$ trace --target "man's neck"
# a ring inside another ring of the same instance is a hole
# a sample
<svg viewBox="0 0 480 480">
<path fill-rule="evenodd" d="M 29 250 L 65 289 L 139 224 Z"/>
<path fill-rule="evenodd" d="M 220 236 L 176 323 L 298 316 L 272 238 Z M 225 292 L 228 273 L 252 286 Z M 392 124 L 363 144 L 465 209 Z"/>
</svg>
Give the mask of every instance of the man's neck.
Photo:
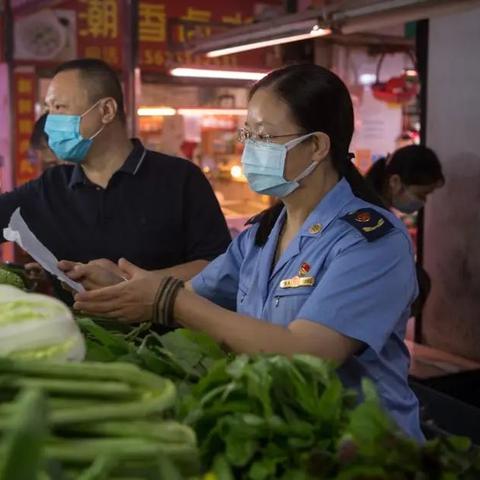
<svg viewBox="0 0 480 480">
<path fill-rule="evenodd" d="M 105 132 L 99 136 L 92 146 L 87 158 L 82 165 L 85 174 L 90 181 L 104 188 L 106 188 L 113 174 L 120 169 L 133 149 L 133 146 L 127 135 L 125 130 L 122 126 Z"/>
</svg>

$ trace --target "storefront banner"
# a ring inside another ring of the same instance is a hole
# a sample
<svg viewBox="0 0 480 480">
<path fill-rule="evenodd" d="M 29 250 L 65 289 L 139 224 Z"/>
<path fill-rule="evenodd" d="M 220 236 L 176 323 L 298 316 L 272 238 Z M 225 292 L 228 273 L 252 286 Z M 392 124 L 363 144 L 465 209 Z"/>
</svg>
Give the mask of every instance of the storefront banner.
<svg viewBox="0 0 480 480">
<path fill-rule="evenodd" d="M 195 55 L 182 48 L 184 45 L 217 33 L 225 32 L 234 27 L 250 23 L 259 4 L 254 0 L 245 0 L 241 2 L 228 2 L 220 0 L 178 0 L 174 2 L 147 0 L 141 0 L 139 4 L 139 65 L 144 70 L 164 70 L 174 66 L 182 66 L 235 67 L 265 68 L 265 49 L 217 58 L 208 58 L 204 55 Z M 262 2 L 277 5 L 279 1 Z"/>
<path fill-rule="evenodd" d="M 33 71 L 26 71 L 18 69 L 14 71 L 13 80 L 13 88 L 14 130 L 15 146 L 14 150 L 15 168 L 15 184 L 18 186 L 36 178 L 40 172 L 40 166 L 38 160 L 31 154 L 30 145 L 30 139 L 33 129 L 35 121 L 35 92 L 36 78 Z"/>
</svg>

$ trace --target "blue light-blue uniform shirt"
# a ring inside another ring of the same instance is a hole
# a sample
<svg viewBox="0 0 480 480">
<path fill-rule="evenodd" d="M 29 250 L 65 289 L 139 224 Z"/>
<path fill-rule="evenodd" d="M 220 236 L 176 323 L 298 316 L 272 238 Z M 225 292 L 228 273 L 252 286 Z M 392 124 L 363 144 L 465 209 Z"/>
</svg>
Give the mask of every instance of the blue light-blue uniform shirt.
<svg viewBox="0 0 480 480">
<path fill-rule="evenodd" d="M 418 401 L 408 385 L 409 353 L 403 341 L 411 304 L 418 293 L 412 245 L 407 231 L 402 222 L 389 212 L 355 197 L 347 181 L 342 178 L 315 208 L 279 260 L 272 268 L 280 230 L 285 218 L 285 209 L 279 217 L 263 247 L 256 246 L 254 239 L 259 224 L 254 224 L 233 241 L 226 253 L 216 259 L 192 281 L 193 288 L 200 295 L 226 308 L 278 325 L 286 326 L 297 318 L 318 323 L 364 343 L 366 348 L 346 361 L 338 371 L 346 386 L 359 389 L 361 378 L 367 376 L 375 382 L 384 406 L 405 433 L 419 440 L 424 439 L 420 428 Z M 346 215 L 367 209 L 391 226 L 375 240 L 364 235 L 361 230 L 345 220 Z M 310 266 L 307 276 L 315 277 L 314 285 L 282 289 L 280 281 L 298 276 L 303 264 Z"/>
</svg>

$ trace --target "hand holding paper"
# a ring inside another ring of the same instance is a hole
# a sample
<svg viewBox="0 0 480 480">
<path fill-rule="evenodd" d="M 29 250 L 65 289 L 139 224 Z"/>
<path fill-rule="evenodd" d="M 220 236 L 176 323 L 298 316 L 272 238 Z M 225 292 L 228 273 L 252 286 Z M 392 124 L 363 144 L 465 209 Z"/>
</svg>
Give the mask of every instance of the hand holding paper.
<svg viewBox="0 0 480 480">
<path fill-rule="evenodd" d="M 77 292 L 84 292 L 83 286 L 67 277 L 58 267 L 58 260 L 36 237 L 25 222 L 20 213 L 20 208 L 17 208 L 10 218 L 9 226 L 3 230 L 4 239 L 17 243 L 23 249 L 37 262 L 47 271 L 64 283 Z"/>
</svg>

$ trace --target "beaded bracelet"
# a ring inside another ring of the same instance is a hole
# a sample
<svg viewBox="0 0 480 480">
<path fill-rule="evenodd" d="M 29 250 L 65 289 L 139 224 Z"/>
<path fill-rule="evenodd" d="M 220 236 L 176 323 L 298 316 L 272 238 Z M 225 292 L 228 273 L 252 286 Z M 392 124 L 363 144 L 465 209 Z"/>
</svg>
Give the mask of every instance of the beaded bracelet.
<svg viewBox="0 0 480 480">
<path fill-rule="evenodd" d="M 168 327 L 173 325 L 173 310 L 176 297 L 180 289 L 184 286 L 184 282 L 173 277 L 163 277 L 156 292 L 154 303 L 153 318 L 154 323 Z"/>
</svg>

